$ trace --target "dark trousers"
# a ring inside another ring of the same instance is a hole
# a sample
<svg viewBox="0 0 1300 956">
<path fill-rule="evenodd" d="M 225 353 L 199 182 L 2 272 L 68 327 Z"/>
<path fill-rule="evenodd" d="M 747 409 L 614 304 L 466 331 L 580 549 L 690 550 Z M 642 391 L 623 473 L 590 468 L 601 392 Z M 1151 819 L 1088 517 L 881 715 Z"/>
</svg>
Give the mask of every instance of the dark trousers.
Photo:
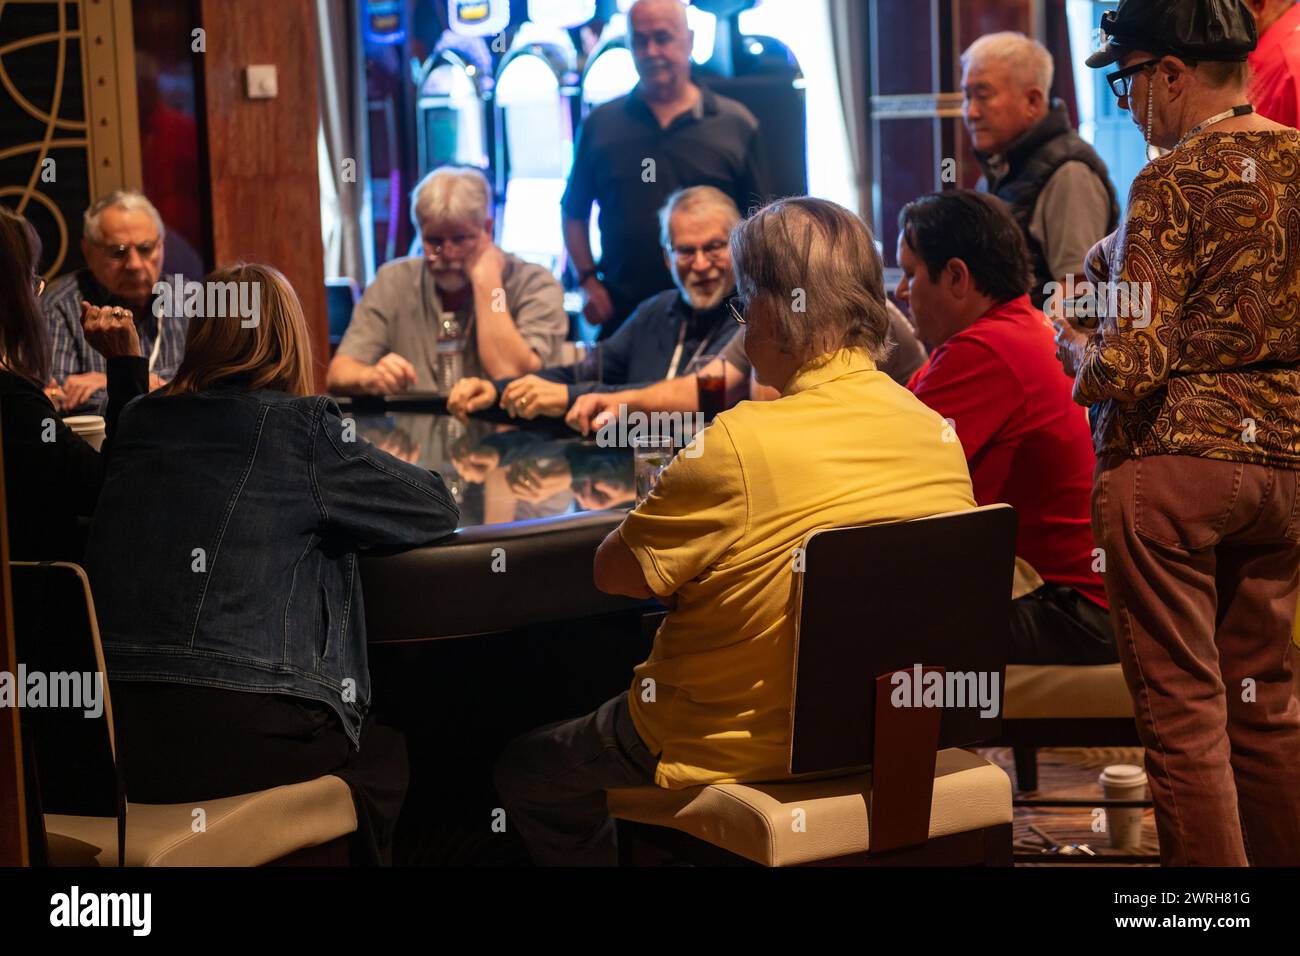
<svg viewBox="0 0 1300 956">
<path fill-rule="evenodd" d="M 408 770 L 405 741 L 398 731 L 369 717 L 362 728 L 360 749 L 354 748 L 334 711 L 323 703 L 291 696 L 224 690 L 190 685 L 118 681 L 111 684 L 113 715 L 128 800 L 139 803 L 179 803 L 234 796 L 335 774 L 346 781 L 352 791 L 359 826 L 349 843 L 353 865 L 390 865 L 393 834 L 407 788 Z"/>
<path fill-rule="evenodd" d="M 1060 664 L 1093 665 L 1117 663 L 1118 657 L 1109 613 L 1070 587 L 1048 584 L 1012 602 L 1011 629 L 1008 664 Z"/>
<path fill-rule="evenodd" d="M 513 827 L 524 841 L 534 862 L 540 866 L 617 866 L 616 830 L 607 810 L 605 789 L 653 785 L 658 759 L 649 753 L 634 726 L 624 692 L 584 717 L 553 723 L 521 736 L 509 744 L 496 765 L 496 785 L 506 813 L 507 827 Z"/>
<path fill-rule="evenodd" d="M 1300 705 L 1293 691 L 1292 623 L 1296 612 L 1300 543 L 1299 472 L 1188 456 L 1157 456 L 1099 462 L 1093 497 L 1093 535 L 1107 557 L 1106 584 L 1121 662 L 1133 698 L 1156 814 L 1162 861 L 1165 865 L 1247 865 L 1247 849 L 1255 865 L 1300 865 Z"/>
</svg>

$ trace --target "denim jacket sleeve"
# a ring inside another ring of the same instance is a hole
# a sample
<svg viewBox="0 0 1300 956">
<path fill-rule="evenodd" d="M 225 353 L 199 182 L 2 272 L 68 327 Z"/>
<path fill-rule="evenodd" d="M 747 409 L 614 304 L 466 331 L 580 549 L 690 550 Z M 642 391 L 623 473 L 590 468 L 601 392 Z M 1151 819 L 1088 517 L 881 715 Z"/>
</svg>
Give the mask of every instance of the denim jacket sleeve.
<svg viewBox="0 0 1300 956">
<path fill-rule="evenodd" d="M 327 529 L 350 538 L 360 548 L 397 548 L 421 546 L 449 534 L 457 528 L 459 510 L 439 475 L 392 457 L 355 434 L 355 424 L 344 423 L 337 405 L 327 397 L 318 400 L 312 422 L 311 479 L 313 493 Z"/>
</svg>

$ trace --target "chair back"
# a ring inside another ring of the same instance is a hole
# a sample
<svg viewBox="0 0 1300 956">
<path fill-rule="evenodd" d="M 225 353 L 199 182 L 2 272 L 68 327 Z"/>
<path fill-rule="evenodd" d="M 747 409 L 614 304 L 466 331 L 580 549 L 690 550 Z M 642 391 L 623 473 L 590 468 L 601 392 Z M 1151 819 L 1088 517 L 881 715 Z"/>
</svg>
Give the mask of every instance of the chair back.
<svg viewBox="0 0 1300 956">
<path fill-rule="evenodd" d="M 31 827 L 23 759 L 23 736 L 18 708 L 0 706 L 0 867 L 27 866 L 32 858 L 33 844 L 39 844 L 40 832 Z M 13 631 L 12 598 L 8 558 L 7 500 L 5 491 L 3 441 L 0 439 L 0 673 L 11 674 L 17 670 L 17 656 Z"/>
<path fill-rule="evenodd" d="M 998 736 L 1008 641 L 1017 520 L 1010 505 L 993 506 L 897 523 L 819 530 L 805 538 L 792 707 L 791 773 L 820 773 L 864 767 L 874 762 L 878 718 L 885 703 L 901 708 L 934 707 L 934 680 L 941 680 L 938 748 L 960 747 Z M 943 673 L 931 679 L 924 668 L 943 668 Z M 887 688 L 891 701 L 876 701 Z"/>
<path fill-rule="evenodd" d="M 115 755 L 114 731 L 106 668 L 90 586 L 82 567 L 60 562 L 10 562 L 19 668 L 16 691 L 27 695 L 21 718 L 31 738 L 35 766 L 26 768 L 38 782 L 42 812 L 119 818 L 119 849 L 125 810 L 125 794 Z"/>
</svg>

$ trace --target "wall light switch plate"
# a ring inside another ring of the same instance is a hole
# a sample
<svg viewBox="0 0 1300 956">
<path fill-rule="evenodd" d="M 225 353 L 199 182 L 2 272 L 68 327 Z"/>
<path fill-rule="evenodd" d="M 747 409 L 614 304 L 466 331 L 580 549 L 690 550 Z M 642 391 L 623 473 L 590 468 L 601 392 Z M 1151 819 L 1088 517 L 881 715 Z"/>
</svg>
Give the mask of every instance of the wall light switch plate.
<svg viewBox="0 0 1300 956">
<path fill-rule="evenodd" d="M 273 65 L 252 65 L 247 67 L 245 72 L 246 84 L 246 93 L 249 99 L 271 99 L 278 96 L 278 86 L 277 67 Z"/>
</svg>

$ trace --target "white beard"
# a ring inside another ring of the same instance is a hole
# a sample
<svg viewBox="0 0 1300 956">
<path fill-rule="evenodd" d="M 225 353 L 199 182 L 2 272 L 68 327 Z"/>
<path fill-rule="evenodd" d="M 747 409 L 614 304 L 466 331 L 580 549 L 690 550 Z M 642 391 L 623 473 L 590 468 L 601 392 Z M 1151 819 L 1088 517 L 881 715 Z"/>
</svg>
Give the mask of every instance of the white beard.
<svg viewBox="0 0 1300 956">
<path fill-rule="evenodd" d="M 718 290 L 709 296 L 704 296 L 690 289 L 686 290 L 685 297 L 695 310 L 703 312 L 711 310 L 720 305 L 733 290 L 725 284 L 720 284 Z"/>
<path fill-rule="evenodd" d="M 441 291 L 452 293 L 460 292 L 470 284 L 468 278 L 464 273 L 456 272 L 434 273 L 435 286 Z"/>
</svg>

